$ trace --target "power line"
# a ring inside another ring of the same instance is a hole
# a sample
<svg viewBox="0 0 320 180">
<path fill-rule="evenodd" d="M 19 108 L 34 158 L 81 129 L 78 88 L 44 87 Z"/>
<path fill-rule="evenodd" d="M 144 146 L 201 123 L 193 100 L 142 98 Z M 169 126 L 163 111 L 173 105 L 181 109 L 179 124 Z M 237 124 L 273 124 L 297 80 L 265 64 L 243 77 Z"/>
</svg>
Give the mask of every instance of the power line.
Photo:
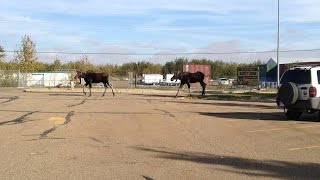
<svg viewBox="0 0 320 180">
<path fill-rule="evenodd" d="M 60 51 L 39 51 L 35 53 L 42 54 L 70 54 L 93 55 L 121 55 L 119 56 L 126 55 L 221 55 L 240 54 L 253 54 L 272 53 L 276 53 L 277 51 L 275 50 L 269 50 L 267 51 L 245 51 L 225 52 L 185 52 L 165 53 L 133 53 L 127 52 L 129 53 L 123 52 L 125 53 L 111 52 L 80 52 Z M 294 50 L 284 50 L 278 51 L 284 53 L 291 52 L 305 52 L 320 51 L 320 49 L 298 49 Z M 16 51 L 8 50 L 4 52 L 10 53 L 19 52 L 23 52 L 21 51 Z"/>
</svg>

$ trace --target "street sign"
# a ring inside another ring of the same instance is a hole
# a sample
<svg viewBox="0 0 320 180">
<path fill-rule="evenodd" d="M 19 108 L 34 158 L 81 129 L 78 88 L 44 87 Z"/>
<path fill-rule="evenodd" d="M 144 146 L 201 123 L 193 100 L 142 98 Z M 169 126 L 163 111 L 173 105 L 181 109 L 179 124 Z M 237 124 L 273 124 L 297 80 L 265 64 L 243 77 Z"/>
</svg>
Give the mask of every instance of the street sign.
<svg viewBox="0 0 320 180">
<path fill-rule="evenodd" d="M 249 66 L 245 67 L 238 67 L 237 71 L 238 79 L 238 85 L 242 85 L 253 86 L 259 85 L 259 67 L 252 66 Z"/>
</svg>

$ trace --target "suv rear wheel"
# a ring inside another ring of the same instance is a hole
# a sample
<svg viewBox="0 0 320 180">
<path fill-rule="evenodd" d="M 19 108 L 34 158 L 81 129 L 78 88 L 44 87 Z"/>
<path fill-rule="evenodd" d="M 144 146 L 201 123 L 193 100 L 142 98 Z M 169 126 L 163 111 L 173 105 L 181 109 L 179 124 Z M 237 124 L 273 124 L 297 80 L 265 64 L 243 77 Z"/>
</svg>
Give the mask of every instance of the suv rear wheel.
<svg viewBox="0 0 320 180">
<path fill-rule="evenodd" d="M 289 120 L 298 120 L 302 113 L 303 112 L 296 111 L 285 109 L 284 111 L 286 115 Z"/>
<path fill-rule="evenodd" d="M 290 82 L 286 82 L 288 83 L 284 83 L 280 88 L 278 92 L 279 97 L 281 102 L 287 106 L 290 105 L 295 104 L 298 99 L 299 94 L 297 86 L 294 83 Z"/>
</svg>

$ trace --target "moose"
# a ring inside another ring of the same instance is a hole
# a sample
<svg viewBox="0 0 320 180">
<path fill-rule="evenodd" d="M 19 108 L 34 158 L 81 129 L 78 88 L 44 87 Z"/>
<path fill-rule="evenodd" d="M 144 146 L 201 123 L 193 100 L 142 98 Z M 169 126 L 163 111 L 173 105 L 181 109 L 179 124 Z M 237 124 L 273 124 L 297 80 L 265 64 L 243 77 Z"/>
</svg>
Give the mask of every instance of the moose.
<svg viewBox="0 0 320 180">
<path fill-rule="evenodd" d="M 190 85 L 190 83 L 195 83 L 199 82 L 201 84 L 202 88 L 202 96 L 206 95 L 205 94 L 205 89 L 207 84 L 204 81 L 204 74 L 202 72 L 198 71 L 194 73 L 188 72 L 175 72 L 173 78 L 172 76 L 171 81 L 178 80 L 178 78 L 181 82 L 180 85 L 178 89 L 178 91 L 175 97 L 177 98 L 179 91 L 184 85 L 185 84 L 187 84 L 189 91 L 190 96 L 191 96 Z"/>
<path fill-rule="evenodd" d="M 91 96 L 91 93 L 92 83 L 103 83 L 105 90 L 102 96 L 104 96 L 107 88 L 109 86 L 111 89 L 113 94 L 113 98 L 115 96 L 112 85 L 109 82 L 109 75 L 106 73 L 96 73 L 92 71 L 83 72 L 81 71 L 76 71 L 77 75 L 73 78 L 76 79 L 78 78 L 80 81 L 80 85 L 81 83 L 81 78 L 83 78 L 85 82 L 85 84 L 83 87 L 83 93 L 86 95 L 84 88 L 89 85 L 90 95 L 88 96 Z"/>
</svg>

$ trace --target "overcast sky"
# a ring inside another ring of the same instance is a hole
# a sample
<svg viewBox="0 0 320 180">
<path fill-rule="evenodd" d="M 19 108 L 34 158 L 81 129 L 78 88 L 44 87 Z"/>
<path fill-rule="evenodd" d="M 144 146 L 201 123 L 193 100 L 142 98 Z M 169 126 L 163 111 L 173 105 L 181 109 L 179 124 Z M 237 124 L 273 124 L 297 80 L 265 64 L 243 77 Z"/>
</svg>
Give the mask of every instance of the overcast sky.
<svg viewBox="0 0 320 180">
<path fill-rule="evenodd" d="M 159 0 L 155 1 L 145 0 L 53 0 L 49 1 L 37 0 L 12 0 L 8 1 L 0 0 L 0 45 L 9 51 L 15 49 L 25 34 L 30 36 L 37 46 L 37 51 L 93 52 L 106 53 L 146 53 L 150 54 L 163 53 L 217 52 L 262 51 L 276 50 L 277 34 L 277 0 L 228 0 L 224 1 L 218 0 Z M 280 36 L 280 50 L 313 49 L 320 49 L 320 0 L 280 0 L 280 21 L 281 25 Z M 108 55 L 89 55 L 89 59 L 94 63 L 106 63 L 119 64 L 139 60 L 145 60 L 162 63 L 171 60 L 175 57 L 204 58 L 221 59 L 225 61 L 246 62 L 258 59 L 267 60 L 271 57 L 276 57 L 276 53 L 264 53 L 260 54 L 205 55 L 201 54 L 193 55 L 142 55 L 130 56 Z M 280 59 L 289 57 L 302 58 L 319 58 L 320 51 L 310 52 L 280 53 Z M 51 62 L 56 56 L 64 61 L 75 60 L 82 55 L 46 54 L 40 54 L 40 60 Z"/>
</svg>

